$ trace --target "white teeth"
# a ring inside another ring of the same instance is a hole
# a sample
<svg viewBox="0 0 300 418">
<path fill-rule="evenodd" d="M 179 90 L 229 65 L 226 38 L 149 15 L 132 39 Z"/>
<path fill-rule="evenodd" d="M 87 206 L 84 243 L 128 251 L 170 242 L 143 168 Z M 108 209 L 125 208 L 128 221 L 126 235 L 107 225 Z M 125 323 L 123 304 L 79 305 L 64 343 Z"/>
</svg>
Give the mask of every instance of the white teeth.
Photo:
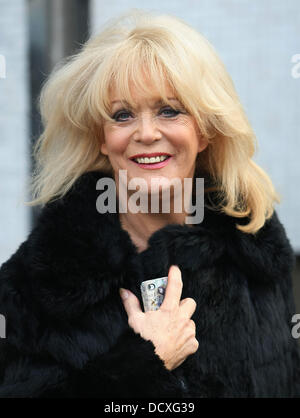
<svg viewBox="0 0 300 418">
<path fill-rule="evenodd" d="M 142 158 L 144 157 L 134 159 L 136 162 L 144 164 L 155 163 L 161 162 L 168 158 L 168 156 L 167 155 L 164 155 L 155 157 L 147 158 L 149 157 Z"/>
</svg>

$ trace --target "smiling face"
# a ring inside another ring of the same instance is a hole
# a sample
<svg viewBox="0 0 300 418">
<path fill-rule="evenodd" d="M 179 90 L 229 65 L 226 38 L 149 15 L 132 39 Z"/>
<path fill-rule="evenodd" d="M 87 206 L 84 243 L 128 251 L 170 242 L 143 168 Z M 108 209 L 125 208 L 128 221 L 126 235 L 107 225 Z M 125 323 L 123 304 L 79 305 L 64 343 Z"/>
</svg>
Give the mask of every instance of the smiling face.
<svg viewBox="0 0 300 418">
<path fill-rule="evenodd" d="M 159 93 L 153 88 L 151 97 L 146 97 L 132 87 L 131 91 L 136 103 L 132 108 L 128 103 L 124 104 L 124 100 L 114 88 L 111 92 L 111 116 L 113 121 L 104 121 L 104 141 L 101 145 L 101 152 L 109 157 L 113 170 L 117 182 L 119 170 L 127 170 L 128 183 L 132 178 L 140 177 L 147 182 L 149 192 L 151 188 L 151 178 L 162 176 L 170 180 L 176 178 L 183 179 L 193 177 L 195 169 L 195 161 L 198 153 L 206 149 L 207 141 L 199 133 L 196 122 L 194 117 L 188 114 L 170 87 L 166 86 L 166 93 L 171 105 L 163 102 Z"/>
</svg>

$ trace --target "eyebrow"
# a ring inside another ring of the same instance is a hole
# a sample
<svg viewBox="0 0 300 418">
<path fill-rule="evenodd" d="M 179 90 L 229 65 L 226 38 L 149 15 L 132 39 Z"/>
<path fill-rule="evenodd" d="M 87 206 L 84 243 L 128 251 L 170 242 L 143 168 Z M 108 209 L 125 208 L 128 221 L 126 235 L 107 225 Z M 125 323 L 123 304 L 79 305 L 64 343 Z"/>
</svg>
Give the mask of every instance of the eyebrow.
<svg viewBox="0 0 300 418">
<path fill-rule="evenodd" d="M 125 100 L 124 101 L 120 100 L 115 100 L 111 102 L 111 104 L 120 103 L 124 103 L 128 105 L 130 104 Z M 159 104 L 164 103 L 164 100 L 162 99 L 160 99 L 155 102 L 155 105 Z M 168 97 L 167 99 L 171 101 L 177 101 L 179 100 L 174 97 Z"/>
</svg>

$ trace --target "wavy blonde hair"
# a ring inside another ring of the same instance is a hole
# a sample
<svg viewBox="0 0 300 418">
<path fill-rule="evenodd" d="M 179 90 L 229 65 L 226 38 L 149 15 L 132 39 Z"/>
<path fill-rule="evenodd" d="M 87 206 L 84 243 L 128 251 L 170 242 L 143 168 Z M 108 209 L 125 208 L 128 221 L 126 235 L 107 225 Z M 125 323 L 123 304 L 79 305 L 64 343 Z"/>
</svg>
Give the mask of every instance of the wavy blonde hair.
<svg viewBox="0 0 300 418">
<path fill-rule="evenodd" d="M 252 160 L 256 146 L 256 138 L 243 110 L 231 79 L 211 44 L 199 33 L 177 18 L 165 15 L 156 15 L 137 10 L 133 10 L 108 24 L 100 34 L 89 39 L 78 53 L 69 57 L 55 68 L 43 87 L 40 96 L 40 109 L 44 130 L 33 149 L 36 165 L 31 184 L 33 199 L 28 205 L 44 204 L 65 195 L 79 176 L 88 171 L 99 170 L 112 174 L 112 168 L 107 157 L 100 152 L 100 144 L 103 139 L 103 120 L 110 120 L 110 89 L 114 85 L 124 99 L 130 103 L 134 102 L 130 87 L 130 81 L 145 94 L 152 94 L 144 80 L 145 70 L 165 101 L 168 102 L 165 89 L 166 81 L 174 90 L 178 98 L 189 113 L 195 117 L 201 134 L 208 139 L 208 147 L 198 155 L 197 165 L 213 179 L 215 187 L 221 197 L 218 209 L 233 217 L 249 217 L 249 224 L 236 226 L 245 233 L 256 233 L 272 215 L 274 210 L 273 205 L 279 198 L 268 175 Z"/>
</svg>

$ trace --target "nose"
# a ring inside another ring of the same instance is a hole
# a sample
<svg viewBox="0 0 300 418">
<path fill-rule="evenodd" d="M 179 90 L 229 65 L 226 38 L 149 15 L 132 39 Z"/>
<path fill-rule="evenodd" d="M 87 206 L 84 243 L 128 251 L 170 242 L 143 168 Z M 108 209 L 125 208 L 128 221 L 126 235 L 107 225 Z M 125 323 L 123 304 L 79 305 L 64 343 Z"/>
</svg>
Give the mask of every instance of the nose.
<svg viewBox="0 0 300 418">
<path fill-rule="evenodd" d="M 133 139 L 137 142 L 142 142 L 146 144 L 150 144 L 155 141 L 161 139 L 162 135 L 160 131 L 157 126 L 155 119 L 153 118 L 151 114 L 145 114 L 138 118 L 137 126 L 133 136 Z"/>
</svg>

